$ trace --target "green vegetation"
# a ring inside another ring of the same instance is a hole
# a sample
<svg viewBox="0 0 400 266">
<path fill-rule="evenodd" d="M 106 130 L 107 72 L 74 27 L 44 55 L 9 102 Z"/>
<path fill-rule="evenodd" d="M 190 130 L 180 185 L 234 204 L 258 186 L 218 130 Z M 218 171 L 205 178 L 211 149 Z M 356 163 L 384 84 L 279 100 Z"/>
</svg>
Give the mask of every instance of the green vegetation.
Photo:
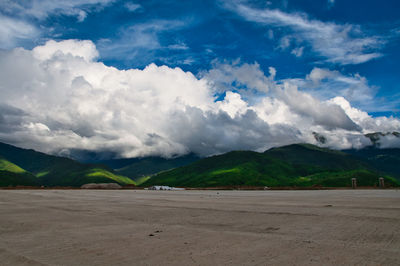
<svg viewBox="0 0 400 266">
<path fill-rule="evenodd" d="M 376 186 L 381 173 L 364 162 L 346 153 L 320 148 L 316 146 L 307 144 L 296 144 L 269 150 L 263 153 L 247 151 L 236 151 L 203 159 L 189 165 L 160 173 L 145 182 L 141 186 L 158 185 L 193 187 L 240 186 L 296 186 L 300 187 L 313 186 L 345 187 L 351 185 L 350 180 L 356 176 L 359 186 Z M 398 186 L 400 182 L 389 176 L 385 176 L 387 186 Z"/>
<path fill-rule="evenodd" d="M 15 186 L 19 185 L 30 186 L 35 186 L 39 185 L 39 181 L 38 180 L 35 176 L 28 172 L 27 172 L 19 166 L 12 163 L 7 160 L 0 158 L 0 186 Z"/>
<path fill-rule="evenodd" d="M 400 161 L 400 149 L 381 150 L 377 149 L 352 150 L 343 152 L 330 150 L 307 144 L 299 144 L 270 149 L 262 153 L 247 151 L 235 151 L 198 160 L 197 156 L 191 155 L 180 158 L 167 159 L 152 157 L 147 158 L 114 160 L 109 163 L 122 167 L 115 170 L 101 164 L 83 164 L 67 158 L 53 156 L 0 143 L 0 186 L 15 186 L 19 185 L 32 186 L 69 186 L 78 187 L 87 183 L 107 183 L 112 182 L 124 185 L 139 185 L 143 186 L 160 185 L 191 187 L 248 186 L 267 186 L 271 187 L 282 186 L 306 187 L 313 186 L 342 187 L 350 186 L 351 178 L 356 177 L 359 186 L 377 186 L 379 177 L 384 177 L 386 186 L 399 186 L 400 172 L 398 165 Z M 152 175 L 156 170 L 160 173 Z M 175 168 L 180 165 L 184 166 Z"/>
<path fill-rule="evenodd" d="M 93 178 L 97 179 L 95 178 L 103 177 L 116 181 L 117 183 L 124 184 L 131 184 L 135 185 L 135 182 L 129 178 L 124 176 L 114 174 L 104 169 L 99 168 L 95 168 L 88 171 L 90 172 L 86 174 L 86 177 Z"/>
<path fill-rule="evenodd" d="M 309 144 L 294 144 L 290 145 L 271 149 L 264 152 L 264 154 L 286 162 L 291 164 L 295 166 L 298 165 L 305 165 L 316 168 L 337 170 L 342 169 L 342 170 L 359 169 L 366 168 L 367 164 L 355 158 L 350 155 L 343 152 L 328 149 Z"/>
<path fill-rule="evenodd" d="M 400 149 L 390 148 L 392 149 L 381 149 L 373 147 L 363 149 L 359 150 L 345 150 L 345 152 L 360 160 L 362 160 L 372 167 L 383 173 L 386 173 L 400 180 Z"/>
<path fill-rule="evenodd" d="M 139 177 L 134 180 L 136 184 L 136 185 L 140 185 L 142 184 L 151 178 L 150 176 L 142 176 L 140 177 Z"/>
<path fill-rule="evenodd" d="M 299 177 L 294 180 L 294 185 L 300 187 L 318 185 L 326 187 L 351 187 L 351 178 L 357 178 L 357 186 L 379 186 L 379 177 L 383 176 L 367 170 L 353 170 L 351 171 L 323 172 L 314 174 L 306 177 Z M 386 185 L 391 186 L 398 186 L 399 182 L 395 179 L 389 176 L 384 176 Z"/>
<path fill-rule="evenodd" d="M 144 176 L 150 176 L 154 174 L 158 173 L 162 171 L 168 170 L 182 166 L 187 165 L 200 159 L 200 158 L 192 154 L 176 158 L 171 158 L 169 159 L 157 157 L 150 157 L 134 159 L 121 159 L 117 160 L 105 161 L 103 163 L 112 168 L 119 174 L 122 175 L 127 176 L 132 179 L 136 182 Z"/>
<path fill-rule="evenodd" d="M 49 174 L 49 171 L 43 171 L 36 174 L 37 177 L 41 177 L 45 176 Z"/>
<path fill-rule="evenodd" d="M 4 159 L 1 159 L 0 157 L 0 170 L 2 171 L 6 171 L 14 173 L 25 173 L 26 171 L 18 166 Z"/>
<path fill-rule="evenodd" d="M 17 173 L 6 171 L 0 170 L 0 187 L 17 186 L 39 186 L 40 184 L 39 180 L 33 175 L 29 173 L 25 172 L 26 173 Z"/>
<path fill-rule="evenodd" d="M 69 186 L 78 187 L 87 183 L 107 183 L 114 182 L 122 185 L 129 184 L 135 184 L 135 182 L 127 177 L 120 175 L 103 165 L 93 164 L 82 164 L 76 161 L 66 158 L 49 155 L 31 150 L 22 149 L 6 144 L 0 143 L 0 186 L 31 185 L 58 186 Z"/>
</svg>

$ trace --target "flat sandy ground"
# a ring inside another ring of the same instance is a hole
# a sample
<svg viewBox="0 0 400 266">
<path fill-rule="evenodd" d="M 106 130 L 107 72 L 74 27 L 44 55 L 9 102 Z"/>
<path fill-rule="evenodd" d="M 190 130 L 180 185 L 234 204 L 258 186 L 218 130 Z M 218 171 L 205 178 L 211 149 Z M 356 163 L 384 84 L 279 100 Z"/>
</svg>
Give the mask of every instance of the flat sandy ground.
<svg viewBox="0 0 400 266">
<path fill-rule="evenodd" d="M 400 265 L 400 190 L 346 190 L 312 191 L 194 191 L 76 190 L 0 190 L 0 265 L 218 265 Z"/>
</svg>

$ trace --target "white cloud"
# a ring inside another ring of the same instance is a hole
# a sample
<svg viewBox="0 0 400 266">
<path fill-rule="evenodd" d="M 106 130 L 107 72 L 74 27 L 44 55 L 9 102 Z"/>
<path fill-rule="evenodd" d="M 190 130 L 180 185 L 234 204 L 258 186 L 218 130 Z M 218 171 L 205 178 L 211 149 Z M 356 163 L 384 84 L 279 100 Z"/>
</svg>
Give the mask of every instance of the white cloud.
<svg viewBox="0 0 400 266">
<path fill-rule="evenodd" d="M 36 0 L 20 1 L 4 0 L 0 2 L 1 8 L 5 13 L 20 17 L 33 17 L 37 19 L 42 20 L 46 19 L 49 15 L 60 14 L 77 17 L 78 21 L 82 21 L 86 18 L 87 12 L 94 10 L 98 10 L 103 8 L 116 0 L 60 0 L 56 1 L 48 0 Z"/>
<path fill-rule="evenodd" d="M 296 47 L 298 48 L 294 48 L 291 52 L 291 54 L 295 55 L 297 57 L 301 57 L 303 55 L 304 47 Z"/>
<path fill-rule="evenodd" d="M 168 46 L 167 48 L 169 49 L 176 50 L 187 50 L 190 48 L 184 43 L 178 43 L 169 45 Z"/>
<path fill-rule="evenodd" d="M 324 69 L 318 68 L 317 67 L 313 69 L 309 75 L 307 75 L 307 79 L 311 80 L 314 84 L 320 84 L 321 81 L 327 78 L 331 78 L 339 75 L 340 74 L 336 71 L 331 71 L 327 69 Z"/>
<path fill-rule="evenodd" d="M 39 46 L 33 49 L 33 55 L 39 59 L 43 61 L 50 59 L 58 54 L 62 56 L 68 55 L 81 57 L 88 62 L 92 61 L 98 57 L 99 55 L 95 46 L 91 41 L 68 40 L 57 42 L 53 40 L 49 40 L 45 46 Z"/>
<path fill-rule="evenodd" d="M 270 29 L 269 29 L 267 33 L 267 35 L 268 39 L 273 40 L 274 38 L 274 31 Z"/>
<path fill-rule="evenodd" d="M 381 38 L 364 34 L 358 25 L 346 24 L 338 24 L 331 22 L 324 22 L 309 18 L 305 13 L 288 13 L 275 9 L 257 9 L 248 6 L 241 1 L 225 1 L 225 7 L 235 12 L 246 20 L 278 28 L 286 28 L 292 31 L 290 36 L 300 43 L 304 43 L 308 45 L 318 54 L 331 62 L 343 64 L 359 64 L 383 56 L 377 51 L 385 43 Z M 290 41 L 287 36 L 282 38 L 279 47 L 284 49 L 290 46 Z"/>
<path fill-rule="evenodd" d="M 331 70 L 324 68 L 315 67 L 304 79 L 294 78 L 296 79 L 285 79 L 285 81 L 300 88 L 303 91 L 309 93 L 318 99 L 325 100 L 339 96 L 344 97 L 351 102 L 364 110 L 369 112 L 386 111 L 390 111 L 393 105 L 387 101 L 384 104 L 383 99 L 375 98 L 379 88 L 369 84 L 367 79 L 359 74 L 345 75 L 336 70 Z M 383 110 L 381 110 L 385 107 L 389 108 Z"/>
<path fill-rule="evenodd" d="M 326 127 L 328 129 L 337 129 L 335 128 L 345 129 L 351 131 L 356 131 L 360 130 L 357 124 L 352 121 L 346 114 L 343 109 L 336 105 L 333 105 L 328 102 L 324 102 L 317 99 L 310 95 L 310 94 L 299 91 L 297 87 L 286 82 L 285 82 L 282 89 L 278 91 L 279 98 L 283 100 L 290 108 L 293 111 L 303 117 L 308 117 L 313 120 L 315 124 Z"/>
<path fill-rule="evenodd" d="M 136 12 L 142 9 L 142 6 L 140 4 L 129 2 L 128 1 L 125 5 L 126 8 L 131 12 Z"/>
<path fill-rule="evenodd" d="M 270 89 L 271 81 L 275 78 L 276 71 L 273 67 L 269 69 L 270 73 L 270 77 L 266 77 L 263 71 L 259 67 L 258 63 L 252 64 L 242 64 L 238 61 L 231 63 L 224 62 L 214 61 L 212 69 L 202 74 L 201 76 L 209 81 L 210 86 L 214 88 L 215 92 L 225 91 L 228 90 L 234 86 L 239 89 L 243 88 L 242 92 L 245 93 L 247 89 L 260 91 L 261 92 L 266 92 Z"/>
<path fill-rule="evenodd" d="M 97 44 L 99 50 L 102 58 L 108 59 L 110 58 L 115 59 L 115 58 L 123 60 L 147 60 L 146 56 L 156 50 L 165 48 L 186 50 L 187 46 L 183 43 L 172 44 L 170 47 L 164 47 L 159 40 L 159 34 L 169 31 L 179 30 L 189 25 L 191 21 L 169 20 L 153 20 L 141 24 L 137 24 L 120 30 L 118 38 L 111 41 L 109 40 L 100 40 Z"/>
<path fill-rule="evenodd" d="M 240 94 L 231 92 L 232 91 L 228 91 L 223 101 L 219 102 L 217 102 L 217 106 L 223 111 L 227 113 L 232 118 L 236 118 L 234 117 L 238 115 L 242 115 L 247 112 L 248 106 L 248 104 L 241 98 Z"/>
<path fill-rule="evenodd" d="M 400 125 L 400 120 L 392 117 L 379 117 L 375 118 L 371 117 L 368 113 L 353 107 L 350 104 L 344 97 L 335 97 L 328 101 L 335 104 L 336 104 L 342 108 L 350 118 L 362 128 L 364 133 L 385 132 L 399 131 Z"/>
<path fill-rule="evenodd" d="M 342 97 L 325 100 L 320 100 L 301 90 L 289 81 L 275 81 L 276 70 L 271 67 L 267 77 L 261 70 L 258 64 L 218 63 L 200 78 L 176 68 L 151 64 L 143 69 L 119 70 L 96 61 L 97 49 L 90 41 L 69 40 L 61 42 L 50 41 L 44 45 L 28 50 L 20 48 L 9 51 L 0 51 L 0 111 L 0 140 L 47 152 L 65 152 L 71 149 L 84 149 L 100 151 L 110 151 L 126 157 L 153 155 L 169 156 L 191 152 L 206 155 L 224 152 L 235 149 L 248 149 L 261 151 L 274 146 L 303 142 L 317 143 L 311 132 L 317 132 L 327 137 L 327 146 L 339 148 L 361 147 L 371 143 L 362 134 L 377 131 L 400 131 L 400 120 L 393 118 L 372 118 L 366 113 L 353 107 Z M 324 83 L 323 77 L 330 73 L 316 70 L 309 75 L 310 79 Z M 215 102 L 215 91 L 225 92 L 225 99 Z M 251 92 L 246 95 L 244 87 L 253 92 L 253 100 L 249 100 Z M 313 82 L 304 77 L 303 82 Z"/>
<path fill-rule="evenodd" d="M 35 42 L 36 39 L 40 37 L 44 28 L 43 26 L 36 26 L 37 22 L 46 20 L 49 16 L 58 15 L 75 16 L 78 22 L 83 22 L 86 18 L 88 13 L 100 10 L 116 0 L 60 0 L 56 1 L 50 0 L 28 0 L 26 1 L 0 0 L 0 10 L 2 11 L 0 15 L 0 48 L 11 49 L 24 43 L 24 41 Z"/>
<path fill-rule="evenodd" d="M 379 147 L 382 148 L 400 148 L 400 138 L 392 134 L 386 134 L 388 135 L 380 136 L 379 143 Z"/>
<path fill-rule="evenodd" d="M 289 46 L 290 48 L 290 36 L 285 36 L 281 38 L 279 44 L 278 48 L 284 50 L 286 50 Z"/>
<path fill-rule="evenodd" d="M 77 19 L 79 22 L 83 22 L 86 18 L 87 17 L 87 13 L 85 11 L 81 10 L 80 9 L 77 13 Z"/>
<path fill-rule="evenodd" d="M 375 96 L 378 90 L 376 86 L 369 85 L 366 78 L 358 74 L 346 76 L 337 71 L 333 71 L 326 69 L 318 68 L 314 68 L 306 78 L 304 84 L 300 85 L 301 87 L 306 88 L 314 95 L 318 95 L 322 98 L 332 98 L 336 96 L 340 96 L 344 97 L 348 100 L 367 111 L 372 112 L 377 110 L 382 103 L 377 100 Z"/>
<path fill-rule="evenodd" d="M 269 78 L 272 80 L 274 80 L 276 75 L 276 69 L 273 67 L 269 67 L 269 74 L 270 74 Z"/>
<path fill-rule="evenodd" d="M 40 34 L 37 28 L 22 20 L 16 20 L 16 19 L 0 15 L 0 48 L 13 48 L 18 41 L 23 40 L 34 38 Z"/>
</svg>

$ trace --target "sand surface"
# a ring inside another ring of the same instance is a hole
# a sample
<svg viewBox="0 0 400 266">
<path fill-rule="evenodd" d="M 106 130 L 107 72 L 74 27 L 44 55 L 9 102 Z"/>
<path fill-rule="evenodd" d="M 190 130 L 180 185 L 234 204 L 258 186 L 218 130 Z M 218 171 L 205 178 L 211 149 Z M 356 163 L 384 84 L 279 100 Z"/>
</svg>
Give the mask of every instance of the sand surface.
<svg viewBox="0 0 400 266">
<path fill-rule="evenodd" d="M 111 191 L 99 190 L 0 190 L 0 265 L 214 265 L 400 265 L 400 190 L 341 190 L 319 191 L 146 191 L 124 190 Z"/>
</svg>

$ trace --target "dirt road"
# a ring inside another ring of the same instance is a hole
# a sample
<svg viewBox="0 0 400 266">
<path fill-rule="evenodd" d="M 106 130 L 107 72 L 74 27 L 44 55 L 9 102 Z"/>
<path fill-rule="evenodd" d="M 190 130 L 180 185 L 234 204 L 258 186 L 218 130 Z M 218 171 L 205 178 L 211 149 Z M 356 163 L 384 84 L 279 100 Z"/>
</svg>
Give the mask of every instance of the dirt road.
<svg viewBox="0 0 400 266">
<path fill-rule="evenodd" d="M 0 265 L 218 265 L 400 265 L 400 190 L 341 190 L 319 191 L 146 191 L 124 190 L 109 191 L 103 190 L 0 190 Z"/>
</svg>

